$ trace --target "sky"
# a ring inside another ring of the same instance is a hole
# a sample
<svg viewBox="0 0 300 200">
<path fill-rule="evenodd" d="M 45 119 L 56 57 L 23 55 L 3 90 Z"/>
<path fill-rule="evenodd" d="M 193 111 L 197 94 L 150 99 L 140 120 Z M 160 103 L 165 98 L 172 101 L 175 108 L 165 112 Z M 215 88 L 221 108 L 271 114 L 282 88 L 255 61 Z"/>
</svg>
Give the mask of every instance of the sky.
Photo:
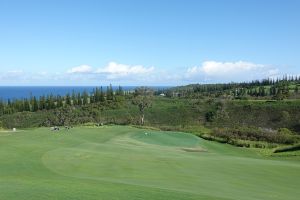
<svg viewBox="0 0 300 200">
<path fill-rule="evenodd" d="M 110 83 L 114 85 L 132 85 L 165 86 L 184 85 L 192 83 L 212 83 L 250 81 L 256 79 L 279 77 L 286 74 L 293 75 L 300 75 L 300 0 L 294 0 L 25 0 L 0 0 L 0 85 L 4 86 L 17 85 L 29 85 L 33 86 L 46 85 L 64 86 L 79 85 L 106 85 Z"/>
</svg>

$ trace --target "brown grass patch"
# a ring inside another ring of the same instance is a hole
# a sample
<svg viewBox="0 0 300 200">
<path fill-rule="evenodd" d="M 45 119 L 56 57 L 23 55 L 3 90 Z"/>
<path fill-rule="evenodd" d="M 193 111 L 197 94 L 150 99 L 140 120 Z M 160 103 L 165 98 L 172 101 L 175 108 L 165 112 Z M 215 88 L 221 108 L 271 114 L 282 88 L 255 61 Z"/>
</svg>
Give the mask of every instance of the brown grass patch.
<svg viewBox="0 0 300 200">
<path fill-rule="evenodd" d="M 196 148 L 182 148 L 183 151 L 190 152 L 206 152 L 208 151 L 202 148 L 198 148 L 200 147 Z"/>
</svg>

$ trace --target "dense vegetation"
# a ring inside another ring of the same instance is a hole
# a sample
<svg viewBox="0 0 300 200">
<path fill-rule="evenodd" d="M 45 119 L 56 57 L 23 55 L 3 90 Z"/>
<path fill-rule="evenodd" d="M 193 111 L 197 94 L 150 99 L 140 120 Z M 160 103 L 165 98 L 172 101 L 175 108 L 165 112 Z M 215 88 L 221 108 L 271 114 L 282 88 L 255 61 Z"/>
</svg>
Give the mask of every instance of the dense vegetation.
<svg viewBox="0 0 300 200">
<path fill-rule="evenodd" d="M 38 98 L 34 96 L 29 98 L 9 100 L 6 101 L 0 100 L 0 115 L 26 111 L 31 112 L 36 112 L 42 110 L 48 110 L 70 106 L 84 106 L 88 104 L 96 103 L 100 102 L 105 103 L 113 101 L 118 102 L 122 101 L 124 96 L 129 94 L 128 90 L 124 92 L 121 86 L 116 90 L 114 92 L 111 84 L 104 91 L 102 86 L 99 88 L 96 87 L 91 94 L 85 91 L 82 93 L 75 93 L 73 90 L 72 94 L 66 94 L 65 96 L 55 95 L 57 96 L 51 94 L 46 96 L 44 95 Z"/>
<path fill-rule="evenodd" d="M 218 97 L 228 97 L 238 99 L 271 99 L 280 100 L 288 98 L 292 98 L 292 99 L 300 97 L 300 93 L 299 89 L 300 85 L 300 77 L 296 76 L 285 76 L 281 79 L 272 79 L 256 80 L 251 82 L 235 83 L 213 84 L 195 84 L 184 86 L 176 87 L 169 90 L 161 90 L 164 92 L 170 97 L 172 96 L 189 97 L 201 97 L 205 96 Z"/>
</svg>

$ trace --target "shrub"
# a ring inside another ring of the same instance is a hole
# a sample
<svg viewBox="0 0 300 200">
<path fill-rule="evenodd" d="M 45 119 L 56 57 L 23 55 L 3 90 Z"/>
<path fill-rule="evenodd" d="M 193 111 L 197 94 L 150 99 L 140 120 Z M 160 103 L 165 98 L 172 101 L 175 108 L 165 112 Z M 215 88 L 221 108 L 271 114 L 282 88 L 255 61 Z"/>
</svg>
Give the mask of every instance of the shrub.
<svg viewBox="0 0 300 200">
<path fill-rule="evenodd" d="M 215 112 L 214 111 L 210 111 L 205 114 L 205 118 L 207 122 L 213 122 L 213 121 L 215 117 Z"/>
<path fill-rule="evenodd" d="M 280 134 L 287 135 L 293 135 L 293 133 L 287 128 L 279 128 L 278 131 Z"/>
<path fill-rule="evenodd" d="M 264 129 L 253 127 L 236 127 L 234 128 L 217 128 L 213 129 L 212 135 L 216 137 L 222 138 L 228 141 L 235 140 L 242 140 L 259 141 L 263 141 L 271 143 L 286 144 L 293 144 L 297 142 L 298 138 L 292 134 L 292 132 L 285 128 L 279 129 L 279 131 L 277 131 L 269 129 Z"/>
</svg>

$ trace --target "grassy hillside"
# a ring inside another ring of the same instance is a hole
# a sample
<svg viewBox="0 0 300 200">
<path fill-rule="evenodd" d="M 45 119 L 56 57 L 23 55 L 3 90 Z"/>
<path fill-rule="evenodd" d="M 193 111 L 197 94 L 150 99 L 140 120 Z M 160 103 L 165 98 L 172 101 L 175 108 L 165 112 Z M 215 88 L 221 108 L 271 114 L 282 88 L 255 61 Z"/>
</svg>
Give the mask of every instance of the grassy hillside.
<svg viewBox="0 0 300 200">
<path fill-rule="evenodd" d="M 283 145 L 294 145 L 300 142 L 300 100 L 294 100 L 275 101 L 265 100 L 230 100 L 222 98 L 177 98 L 155 97 L 151 107 L 146 109 L 145 114 L 145 125 L 164 130 L 181 131 L 195 134 L 207 139 L 214 140 L 231 144 L 238 146 L 262 148 L 274 148 Z M 45 126 L 68 125 L 75 125 L 88 123 L 101 124 L 139 125 L 139 111 L 137 106 L 133 105 L 129 99 L 117 104 L 113 103 L 106 105 L 99 103 L 93 103 L 82 106 L 66 106 L 61 108 L 50 110 L 45 110 L 34 112 L 22 112 L 4 115 L 0 116 L 0 123 L 3 127 L 11 129 L 15 127 L 18 128 L 25 128 Z"/>
<path fill-rule="evenodd" d="M 300 100 L 294 100 L 292 101 L 230 101 L 224 105 L 224 108 L 228 114 L 228 118 L 220 118 L 219 124 L 223 125 L 225 124 L 230 126 L 235 125 L 243 125 L 243 124 L 260 127 L 271 128 L 277 129 L 283 127 L 289 128 L 295 130 L 296 132 L 300 132 Z"/>
<path fill-rule="evenodd" d="M 252 126 L 275 129 L 282 128 L 287 128 L 300 133 L 300 100 L 288 101 L 259 101 L 239 100 L 205 99 L 163 98 L 156 97 L 151 107 L 146 110 L 145 124 L 149 126 L 164 127 L 180 127 L 206 125 L 204 126 L 217 127 Z M 138 124 L 139 116 L 138 108 L 130 103 L 130 101 L 126 101 L 122 106 L 112 107 L 104 107 L 100 104 L 91 104 L 87 106 L 79 107 L 67 107 L 63 109 L 38 111 L 39 112 L 23 112 L 4 115 L 0 116 L 0 121 L 3 127 L 10 128 L 16 127 L 21 128 L 44 126 L 59 125 L 59 116 L 61 115 L 66 118 L 68 124 L 80 124 L 89 122 L 102 123 L 106 124 L 110 123 L 117 124 Z"/>
<path fill-rule="evenodd" d="M 269 200 L 283 199 L 290 200 L 296 200 L 300 195 L 298 188 L 300 181 L 300 160 L 284 158 L 266 158 L 249 149 L 239 148 L 224 144 L 207 141 L 190 134 L 139 129 L 123 126 L 104 126 L 96 128 L 75 128 L 58 132 L 52 132 L 47 128 L 32 129 L 16 132 L 0 132 L 0 199 L 29 199 L 33 200 L 48 199 L 110 199 L 176 199 L 255 200 L 260 199 Z"/>
</svg>

